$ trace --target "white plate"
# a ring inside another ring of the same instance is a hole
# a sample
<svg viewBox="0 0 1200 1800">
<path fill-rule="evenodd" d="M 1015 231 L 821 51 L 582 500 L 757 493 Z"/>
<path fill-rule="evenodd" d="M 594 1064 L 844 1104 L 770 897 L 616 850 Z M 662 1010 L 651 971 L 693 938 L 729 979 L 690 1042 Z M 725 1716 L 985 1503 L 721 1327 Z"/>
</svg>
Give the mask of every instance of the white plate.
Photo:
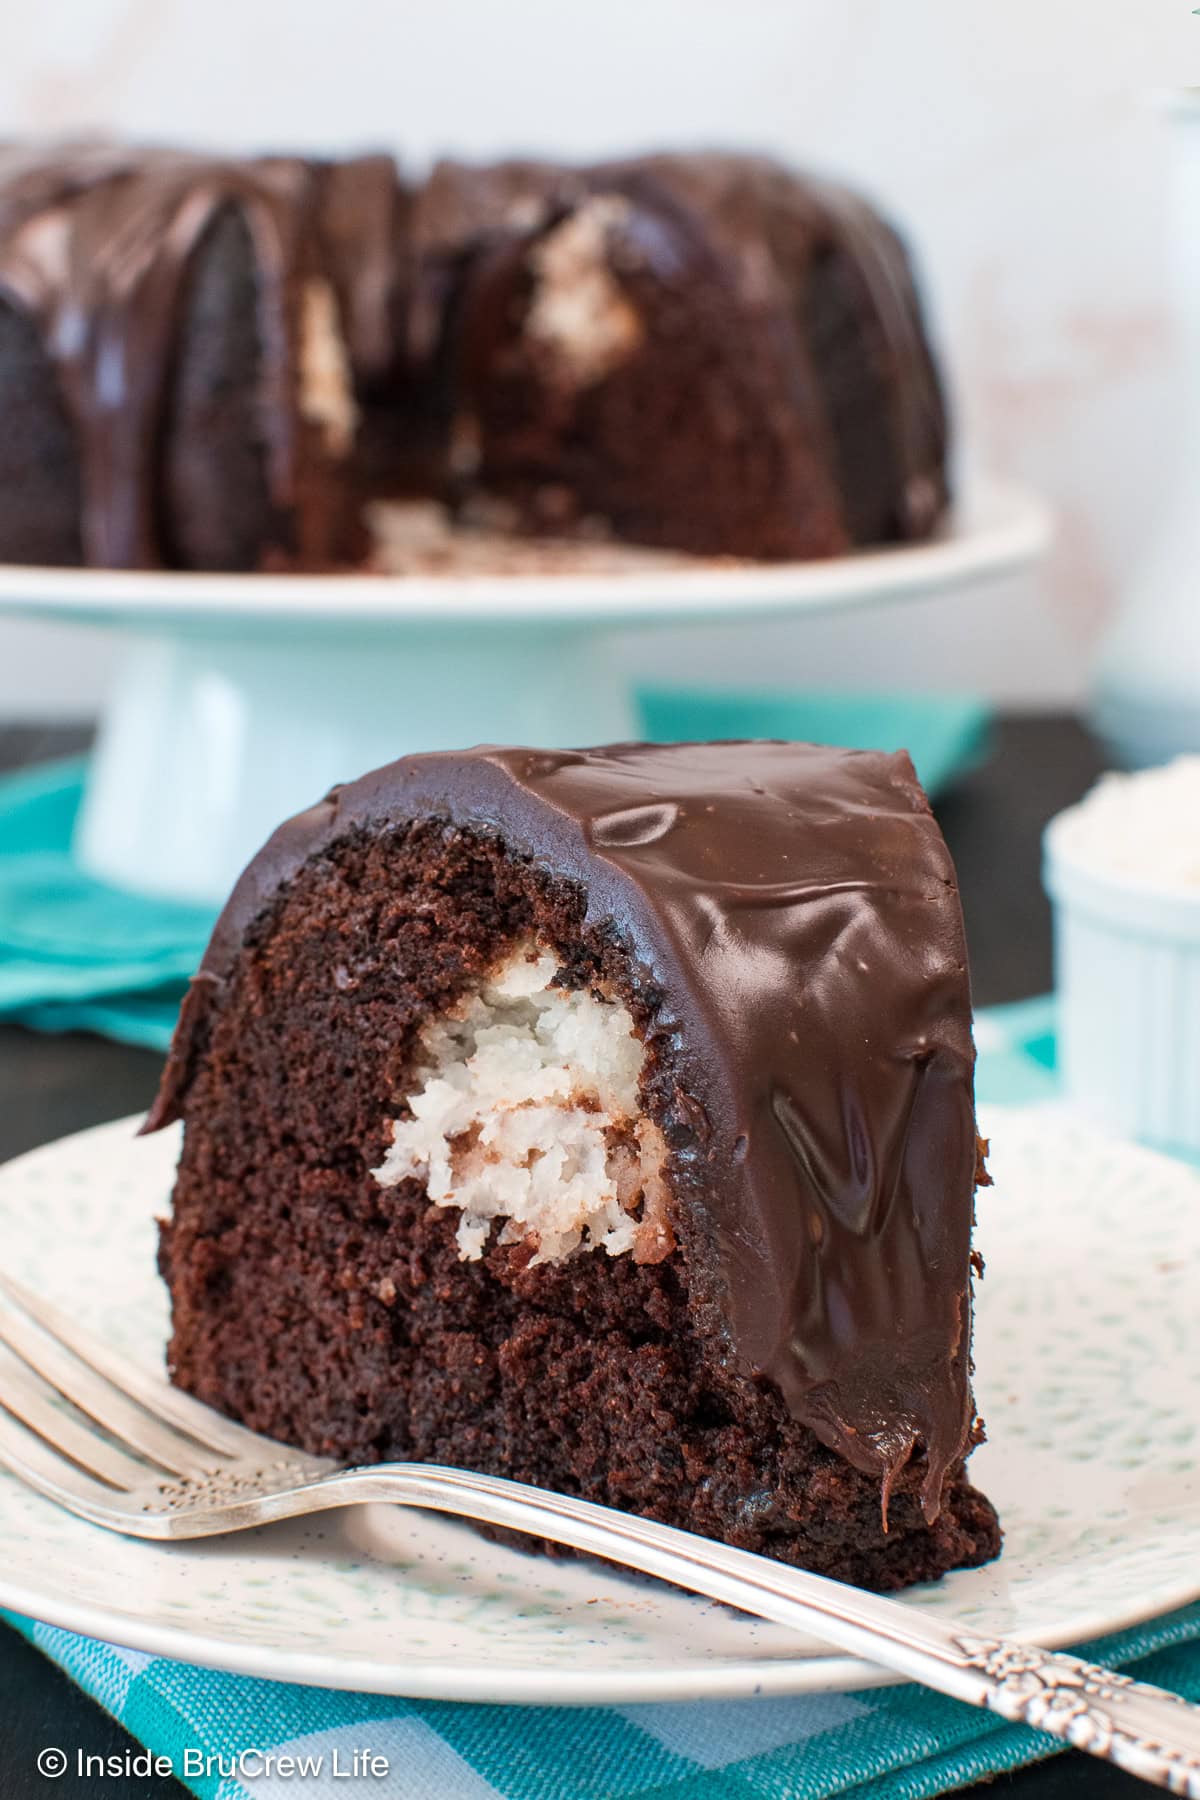
<svg viewBox="0 0 1200 1800">
<path fill-rule="evenodd" d="M 954 1615 L 979 1631 L 1015 1633 L 1054 1647 L 1119 1628 L 1193 1598 L 1200 1587 L 1200 1354 L 1195 1297 L 1200 1279 L 1200 1178 L 1178 1163 L 1107 1142 L 1052 1110 L 990 1112 L 995 1188 L 981 1195 L 980 1243 L 989 1264 L 978 1307 L 979 1398 L 992 1436 L 972 1465 L 1007 1527 L 1000 1562 L 909 1594 L 907 1603 Z M 464 1524 L 381 1507 L 194 1545 L 157 1546 L 115 1538 L 76 1521 L 0 1474 L 0 1602 L 53 1623 L 159 1653 L 264 1677 L 406 1695 L 532 1703 L 612 1703 L 852 1688 L 888 1679 L 881 1671 L 724 1608 L 585 1560 L 556 1563 L 485 1543 Z M 154 1216 L 167 1201 L 175 1134 L 136 1142 L 129 1120 L 77 1135 L 0 1170 L 0 1236 L 7 1266 L 137 1358 L 160 1361 L 166 1309 L 154 1268 Z"/>
<path fill-rule="evenodd" d="M 620 548 L 582 547 L 559 558 L 571 566 L 556 573 L 555 557 L 531 546 L 528 564 L 500 573 L 289 575 L 172 573 L 0 565 L 0 610 L 100 624 L 119 624 L 158 631 L 246 629 L 256 624 L 336 633 L 418 623 L 449 632 L 486 623 L 557 625 L 573 629 L 790 613 L 909 598 L 1009 574 L 1035 560 L 1048 545 L 1049 519 L 1044 505 L 1019 487 L 988 481 L 968 492 L 941 533 L 929 543 L 860 552 L 846 557 L 784 564 L 676 558 Z M 496 556 L 511 563 L 513 553 L 500 542 Z"/>
</svg>

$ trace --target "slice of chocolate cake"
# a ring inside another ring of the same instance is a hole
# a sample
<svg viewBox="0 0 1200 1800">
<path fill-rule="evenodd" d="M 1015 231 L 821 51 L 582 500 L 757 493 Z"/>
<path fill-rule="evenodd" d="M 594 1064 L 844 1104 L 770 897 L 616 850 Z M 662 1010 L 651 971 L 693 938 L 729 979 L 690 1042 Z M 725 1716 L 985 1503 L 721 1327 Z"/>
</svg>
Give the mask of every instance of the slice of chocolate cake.
<svg viewBox="0 0 1200 1800">
<path fill-rule="evenodd" d="M 950 858 L 907 758 L 778 742 L 547 751 L 495 749 L 411 757 L 347 786 L 281 828 L 238 883 L 190 992 L 148 1130 L 184 1118 L 183 1152 L 160 1261 L 173 1301 L 172 1373 L 179 1384 L 258 1430 L 339 1459 L 429 1459 L 515 1477 L 632 1510 L 859 1583 L 891 1589 L 989 1558 L 1000 1542 L 993 1509 L 966 1481 L 963 1461 L 979 1434 L 970 1391 L 971 1229 L 978 1171 L 969 990 L 960 910 Z"/>
</svg>

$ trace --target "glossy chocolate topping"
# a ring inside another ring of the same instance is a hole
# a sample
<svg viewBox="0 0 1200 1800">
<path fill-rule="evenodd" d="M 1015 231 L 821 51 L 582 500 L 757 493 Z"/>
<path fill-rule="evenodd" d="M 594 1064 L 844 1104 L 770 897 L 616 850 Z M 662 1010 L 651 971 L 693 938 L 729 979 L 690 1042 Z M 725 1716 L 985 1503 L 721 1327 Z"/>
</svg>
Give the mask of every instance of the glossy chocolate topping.
<svg viewBox="0 0 1200 1800">
<path fill-rule="evenodd" d="M 246 224 L 255 265 L 260 364 L 261 426 L 270 496 L 281 509 L 293 502 L 299 422 L 294 376 L 293 283 L 299 271 L 309 196 L 310 168 L 299 159 L 273 158 L 251 164 L 156 150 L 131 151 L 97 144 L 42 151 L 0 150 L 0 294 L 36 320 L 76 434 L 81 462 L 84 558 L 91 564 L 120 567 L 156 566 L 162 560 L 156 516 L 162 410 L 191 259 L 222 208 L 234 206 Z"/>
<path fill-rule="evenodd" d="M 394 160 L 386 154 L 374 154 L 320 166 L 315 209 L 331 278 L 338 295 L 348 354 L 357 380 L 367 386 L 392 372 L 402 342 L 403 316 L 411 274 L 408 221 L 412 195 L 400 182 Z"/>
<path fill-rule="evenodd" d="M 427 815 L 500 837 L 507 848 L 586 888 L 588 923 L 618 932 L 638 975 L 663 993 L 656 1030 L 667 1032 L 695 1118 L 694 1142 L 676 1155 L 711 1216 L 734 1351 L 743 1369 L 776 1382 L 792 1415 L 887 1490 L 916 1449 L 927 1452 L 923 1504 L 935 1516 L 946 1471 L 964 1452 L 973 1415 L 969 1389 L 970 1245 L 976 1158 L 969 987 L 960 907 L 950 858 L 907 757 L 770 742 L 550 751 L 488 748 L 407 758 L 341 789 L 281 827 L 239 880 L 192 986 L 148 1130 L 179 1116 L 206 1027 L 249 925 L 306 860 L 358 825 L 380 830 Z"/>
</svg>

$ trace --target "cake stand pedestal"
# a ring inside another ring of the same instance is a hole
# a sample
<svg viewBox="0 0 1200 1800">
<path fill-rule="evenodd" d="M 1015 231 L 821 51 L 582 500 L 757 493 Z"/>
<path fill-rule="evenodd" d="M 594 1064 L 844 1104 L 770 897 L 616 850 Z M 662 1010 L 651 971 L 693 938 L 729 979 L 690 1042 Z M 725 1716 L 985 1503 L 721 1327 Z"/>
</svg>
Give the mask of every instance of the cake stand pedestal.
<svg viewBox="0 0 1200 1800">
<path fill-rule="evenodd" d="M 118 630 L 127 645 L 102 721 L 75 843 L 87 871 L 120 887 L 192 902 L 217 904 L 249 857 L 280 820 L 365 770 L 410 752 L 504 741 L 550 746 L 614 742 L 637 734 L 628 679 L 609 652 L 614 637 L 641 628 L 781 619 L 916 600 L 949 588 L 965 604 L 971 591 L 1031 565 L 1047 546 L 1050 524 L 1040 503 L 1017 489 L 978 486 L 937 541 L 823 562 L 790 565 L 636 562 L 602 571 L 488 575 L 220 576 L 0 567 L 0 611 Z"/>
<path fill-rule="evenodd" d="M 627 681 L 594 633 L 512 623 L 451 634 L 414 628 L 392 643 L 361 636 L 217 635 L 134 637 L 126 648 L 100 729 L 77 836 L 77 854 L 89 872 L 116 885 L 171 897 L 217 901 L 273 825 L 340 782 L 411 751 L 475 742 L 557 744 L 611 742 L 637 735 Z"/>
</svg>

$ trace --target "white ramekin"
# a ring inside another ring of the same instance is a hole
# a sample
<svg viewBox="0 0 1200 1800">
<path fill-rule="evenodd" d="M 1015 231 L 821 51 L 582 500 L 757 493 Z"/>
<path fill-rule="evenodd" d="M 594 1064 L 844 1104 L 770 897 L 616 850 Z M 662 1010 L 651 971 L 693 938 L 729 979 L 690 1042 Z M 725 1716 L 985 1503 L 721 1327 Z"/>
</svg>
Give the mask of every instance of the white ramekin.
<svg viewBox="0 0 1200 1800">
<path fill-rule="evenodd" d="M 1075 853 L 1071 841 L 1076 808 L 1052 819 L 1044 838 L 1044 880 L 1053 904 L 1059 1064 L 1066 1094 L 1111 1130 L 1183 1156 L 1200 1157 L 1200 893 L 1161 887 L 1097 870 Z"/>
</svg>

